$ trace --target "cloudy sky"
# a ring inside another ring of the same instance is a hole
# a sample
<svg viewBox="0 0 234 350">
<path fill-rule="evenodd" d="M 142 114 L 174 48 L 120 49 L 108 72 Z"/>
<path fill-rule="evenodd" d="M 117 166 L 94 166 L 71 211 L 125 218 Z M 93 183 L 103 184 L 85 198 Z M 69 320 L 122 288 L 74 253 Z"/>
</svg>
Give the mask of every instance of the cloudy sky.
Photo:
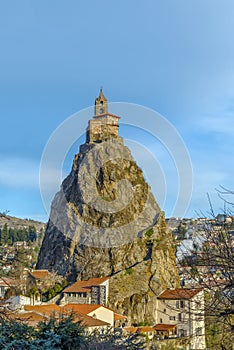
<svg viewBox="0 0 234 350">
<path fill-rule="evenodd" d="M 92 105 L 101 85 L 110 102 L 126 102 L 144 106 L 160 113 L 177 131 L 182 138 L 190 155 L 194 178 L 192 199 L 185 216 L 194 216 L 196 210 L 206 210 L 208 206 L 206 196 L 208 191 L 218 212 L 222 206 L 214 189 L 222 185 L 233 190 L 234 164 L 233 159 L 234 119 L 234 0 L 148 0 L 144 1 L 128 0 L 111 1 L 47 0 L 36 1 L 28 0 L 0 2 L 0 112 L 1 122 L 0 153 L 0 211 L 9 210 L 11 215 L 46 220 L 47 216 L 40 196 L 39 167 L 44 147 L 54 130 L 71 115 Z M 171 216 L 178 184 L 174 179 L 173 160 L 165 161 L 163 147 L 150 142 L 150 137 L 138 135 L 133 129 L 121 128 L 124 137 L 140 143 L 144 140 L 148 149 L 158 159 L 167 184 L 166 200 L 163 206 L 167 216 Z M 134 148 L 133 152 L 157 196 L 157 173 L 150 174 L 152 160 L 144 155 L 141 149 Z M 70 151 L 63 174 L 68 172 L 73 155 Z M 52 169 L 48 169 L 48 187 L 56 175 Z"/>
</svg>

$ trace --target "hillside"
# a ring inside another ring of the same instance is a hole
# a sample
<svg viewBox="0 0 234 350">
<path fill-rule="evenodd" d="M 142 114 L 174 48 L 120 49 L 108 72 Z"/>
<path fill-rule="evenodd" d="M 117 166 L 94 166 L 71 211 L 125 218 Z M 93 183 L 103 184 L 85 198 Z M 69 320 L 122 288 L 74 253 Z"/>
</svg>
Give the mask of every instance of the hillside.
<svg viewBox="0 0 234 350">
<path fill-rule="evenodd" d="M 37 232 L 38 232 L 42 229 L 44 232 L 46 225 L 46 224 L 41 222 L 30 219 L 23 219 L 0 213 L 0 228 L 1 230 L 6 223 L 8 227 L 8 228 L 12 228 L 16 229 L 27 228 L 30 226 L 34 226 L 35 227 Z"/>
</svg>

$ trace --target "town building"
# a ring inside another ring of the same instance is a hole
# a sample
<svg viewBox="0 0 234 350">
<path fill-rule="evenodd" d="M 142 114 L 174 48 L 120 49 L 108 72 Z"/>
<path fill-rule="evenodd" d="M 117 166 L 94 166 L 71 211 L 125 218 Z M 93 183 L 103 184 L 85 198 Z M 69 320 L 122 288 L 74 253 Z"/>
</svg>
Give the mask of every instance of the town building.
<svg viewBox="0 0 234 350">
<path fill-rule="evenodd" d="M 206 349 L 205 334 L 205 326 L 204 303 L 204 292 L 203 288 L 189 289 L 191 288 L 179 288 L 175 289 L 168 289 L 161 293 L 157 300 L 157 309 L 156 318 L 157 320 L 156 329 L 161 327 L 158 325 L 172 325 L 178 327 L 176 332 L 178 337 L 186 337 L 190 338 L 190 350 L 202 350 Z"/>
<path fill-rule="evenodd" d="M 114 328 L 117 320 L 121 319 L 125 319 L 125 317 L 119 314 L 115 313 L 115 311 L 102 305 L 86 304 L 67 304 L 63 306 L 60 306 L 56 304 L 45 304 L 41 305 L 36 305 L 32 306 L 28 305 L 24 306 L 24 311 L 18 314 L 20 319 L 21 315 L 25 318 L 25 313 L 35 313 L 44 317 L 48 319 L 52 316 L 58 319 L 63 316 L 67 316 L 72 314 L 74 317 L 74 322 L 80 321 L 86 327 L 90 328 L 89 331 L 96 329 L 101 330 L 104 328 Z"/>
<path fill-rule="evenodd" d="M 16 280 L 12 278 L 6 277 L 1 277 L 0 280 L 0 298 L 3 299 L 6 295 L 6 291 L 12 288 L 15 289 L 19 285 L 19 281 Z"/>
<path fill-rule="evenodd" d="M 85 304 L 96 304 L 107 305 L 109 292 L 109 277 L 103 277 L 101 278 L 93 278 L 86 281 L 78 281 L 66 288 L 63 292 L 63 297 L 61 300 L 62 304 L 70 303 Z"/>
</svg>

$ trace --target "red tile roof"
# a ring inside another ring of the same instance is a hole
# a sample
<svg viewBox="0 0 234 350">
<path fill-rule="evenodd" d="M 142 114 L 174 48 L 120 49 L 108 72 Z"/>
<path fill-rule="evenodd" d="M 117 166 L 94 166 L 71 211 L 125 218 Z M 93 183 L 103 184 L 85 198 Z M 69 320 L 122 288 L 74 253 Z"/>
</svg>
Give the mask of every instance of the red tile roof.
<svg viewBox="0 0 234 350">
<path fill-rule="evenodd" d="M 124 316 L 116 313 L 114 313 L 114 319 L 115 321 L 123 319 L 124 319 L 128 318 Z"/>
<path fill-rule="evenodd" d="M 91 287 L 94 286 L 98 286 L 109 279 L 109 277 L 103 277 L 101 278 L 94 278 L 84 281 L 85 280 L 75 282 L 75 283 L 68 287 L 62 292 L 66 293 L 73 293 L 86 292 L 90 292 Z"/>
<path fill-rule="evenodd" d="M 186 299 L 188 300 L 192 298 L 197 294 L 203 290 L 203 288 L 189 289 L 191 288 L 179 288 L 175 289 L 168 289 L 161 293 L 158 299 L 164 299 L 173 300 Z"/>
<path fill-rule="evenodd" d="M 8 287 L 15 286 L 19 285 L 19 281 L 16 280 L 12 278 L 5 277 L 1 277 L 0 280 L 0 286 L 3 287 Z"/>
<path fill-rule="evenodd" d="M 25 305 L 24 308 L 27 311 L 34 311 L 47 316 L 57 315 L 62 314 L 62 310 L 63 311 L 61 307 L 55 304 L 48 304 L 46 305 L 35 305 L 33 306 L 29 305 Z"/>
<path fill-rule="evenodd" d="M 124 327 L 124 331 L 125 330 L 130 333 L 136 333 L 138 328 L 139 327 L 135 327 L 131 326 L 129 327 Z"/>
<path fill-rule="evenodd" d="M 87 327 L 110 326 L 110 324 L 101 320 L 92 317 L 88 315 L 90 313 L 101 307 L 110 310 L 114 313 L 114 320 L 121 319 L 125 319 L 125 317 L 119 314 L 115 314 L 113 310 L 102 305 L 96 304 L 68 304 L 62 307 L 55 304 L 42 304 L 44 305 L 25 306 L 24 308 L 27 313 L 38 314 L 40 321 L 47 317 L 54 316 L 59 319 L 63 315 L 68 315 L 72 313 L 74 317 L 74 322 L 80 321 L 83 326 Z M 32 320 L 32 322 L 36 323 L 36 320 Z M 27 315 L 25 313 L 21 315 Z M 31 320 L 27 321 L 31 323 Z M 27 316 L 21 316 L 26 317 Z"/>
<path fill-rule="evenodd" d="M 82 326 L 86 327 L 109 326 L 110 326 L 110 324 L 101 320 L 92 317 L 82 312 L 77 308 L 72 306 L 77 305 L 79 304 L 71 304 L 64 306 L 66 307 L 61 307 L 55 304 L 50 304 L 46 305 L 24 306 L 25 310 L 30 311 L 30 312 L 25 313 L 19 314 L 19 320 L 24 317 L 26 320 L 28 314 L 32 313 L 38 315 L 39 319 L 39 321 L 38 322 L 51 316 L 55 316 L 58 319 L 62 317 L 65 315 L 67 316 L 72 313 L 74 317 L 74 322 L 81 322 Z M 92 309 L 94 310 L 101 306 L 101 305 L 87 305 L 87 310 L 89 306 L 91 306 L 90 311 L 88 313 L 92 311 L 91 308 Z M 83 311 L 85 311 L 85 308 L 83 308 Z"/>
<path fill-rule="evenodd" d="M 16 321 L 18 321 L 26 323 L 32 326 L 35 326 L 40 322 L 46 321 L 47 317 L 39 314 L 33 311 L 30 312 L 21 313 L 13 314 L 15 313 L 7 315 Z"/>
<path fill-rule="evenodd" d="M 176 328 L 177 326 L 178 325 L 164 324 L 158 324 L 153 327 L 155 329 L 153 330 L 162 331 L 168 331 Z"/>
<path fill-rule="evenodd" d="M 32 275 L 35 279 L 43 280 L 41 279 L 44 279 L 49 276 L 49 271 L 47 270 L 34 270 L 36 271 L 31 271 L 29 272 L 31 276 Z"/>
<path fill-rule="evenodd" d="M 65 310 L 69 310 L 75 312 L 80 312 L 84 314 L 88 314 L 91 312 L 92 312 L 101 307 L 111 311 L 114 313 L 114 320 L 125 319 L 126 319 L 126 317 L 116 313 L 115 312 L 114 310 L 106 306 L 99 304 L 81 304 L 71 303 L 63 306 L 64 311 Z"/>
<path fill-rule="evenodd" d="M 138 327 L 137 332 L 137 333 L 141 333 L 154 332 L 155 330 L 153 327 L 149 326 L 141 326 L 143 327 Z"/>
<path fill-rule="evenodd" d="M 137 327 L 129 326 L 131 327 L 126 327 L 123 329 L 130 333 L 140 333 L 155 332 L 155 331 L 154 327 L 149 326 L 145 326 Z"/>
<path fill-rule="evenodd" d="M 9 317 L 14 319 L 17 321 L 24 322 L 32 326 L 36 326 L 40 322 L 45 321 L 49 318 L 48 317 L 39 313 L 35 311 L 31 311 L 29 312 L 14 314 L 10 314 Z M 101 320 L 76 312 L 74 315 L 74 322 L 81 322 L 82 327 L 91 327 L 106 326 L 110 326 L 110 324 Z M 60 313 L 62 314 L 58 315 L 58 319 L 64 315 L 64 313 Z M 41 309 L 40 312 L 45 313 Z"/>
<path fill-rule="evenodd" d="M 68 304 L 63 307 L 64 310 L 69 310 L 75 312 L 79 312 L 86 315 L 92 312 L 101 307 L 105 307 L 104 306 L 96 304 Z"/>
<path fill-rule="evenodd" d="M 81 314 L 83 313 L 75 312 L 74 315 L 74 322 L 81 322 L 81 325 L 84 327 L 89 327 L 106 326 L 110 326 L 110 324 L 106 322 L 96 318 L 90 317 L 92 316 Z"/>
</svg>

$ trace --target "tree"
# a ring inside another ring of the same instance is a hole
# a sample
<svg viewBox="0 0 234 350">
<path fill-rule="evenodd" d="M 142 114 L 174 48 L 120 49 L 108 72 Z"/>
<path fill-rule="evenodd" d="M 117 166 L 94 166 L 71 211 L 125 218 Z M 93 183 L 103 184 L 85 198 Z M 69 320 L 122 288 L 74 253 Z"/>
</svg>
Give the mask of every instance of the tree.
<svg viewBox="0 0 234 350">
<path fill-rule="evenodd" d="M 100 332 L 94 332 L 86 336 L 86 341 L 81 349 L 84 350 L 93 350 L 91 349 L 100 350 L 111 350 L 109 349 L 116 350 L 136 350 L 145 349 L 145 341 L 137 334 L 131 334 L 127 336 L 122 335 L 122 331 L 117 331 L 113 332 L 109 329 Z"/>
<path fill-rule="evenodd" d="M 4 225 L 1 231 L 1 242 L 2 244 L 6 244 L 8 242 L 9 236 L 8 228 L 7 224 L 4 224 Z"/>
<path fill-rule="evenodd" d="M 39 349 L 44 350 L 53 350 L 57 349 L 64 350 L 126 350 L 136 350 L 145 349 L 144 341 L 139 339 L 137 335 L 123 336 L 121 332 L 115 332 L 108 330 L 101 332 L 94 332 L 90 334 L 85 333 L 84 329 L 79 322 L 74 322 L 74 318 L 73 315 L 61 316 L 57 319 L 53 317 L 46 321 L 39 323 L 36 330 L 24 323 L 18 322 L 5 317 L 1 313 L 0 322 L 0 348 L 3 350 L 35 350 Z"/>
<path fill-rule="evenodd" d="M 232 202 L 226 200 L 225 195 L 234 195 L 234 192 L 223 188 L 217 192 L 224 203 L 223 213 L 217 215 L 214 211 L 209 196 L 208 197 L 210 207 L 209 214 L 209 218 L 205 219 L 206 216 L 203 213 L 203 230 L 198 233 L 200 244 L 200 248 L 186 253 L 183 259 L 185 266 L 186 273 L 190 275 L 195 284 L 204 286 L 206 293 L 206 306 L 205 308 L 207 324 L 207 339 L 213 345 L 208 347 L 211 349 L 231 350 L 234 342 L 234 256 L 234 241 L 232 233 L 230 229 L 232 223 L 234 206 Z M 197 238 L 195 236 L 197 245 Z"/>
<path fill-rule="evenodd" d="M 81 326 L 80 322 L 74 322 L 73 314 L 67 317 L 63 316 L 58 320 L 52 317 L 47 321 L 40 323 L 38 329 L 36 333 L 36 338 L 37 340 L 33 343 L 36 343 L 39 348 L 43 348 L 44 345 L 46 349 L 52 349 L 54 348 L 63 350 L 67 350 L 80 349 L 81 345 L 85 343 L 84 335 L 84 331 Z"/>
</svg>

